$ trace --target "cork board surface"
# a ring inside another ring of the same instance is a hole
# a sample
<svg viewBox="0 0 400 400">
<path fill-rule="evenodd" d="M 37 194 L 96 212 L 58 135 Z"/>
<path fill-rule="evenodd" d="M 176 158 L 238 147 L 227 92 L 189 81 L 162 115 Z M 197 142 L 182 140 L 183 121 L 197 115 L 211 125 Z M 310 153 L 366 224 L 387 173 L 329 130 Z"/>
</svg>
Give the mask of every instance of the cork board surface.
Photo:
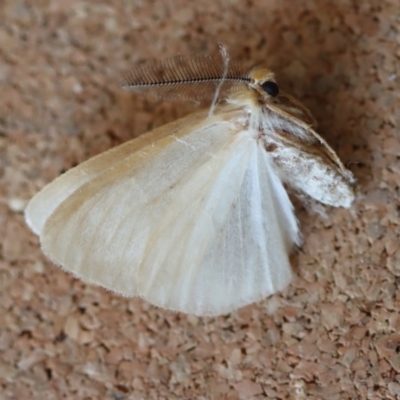
<svg viewBox="0 0 400 400">
<path fill-rule="evenodd" d="M 0 8 L 0 399 L 230 399 L 400 399 L 400 250 L 400 124 L 399 101 L 400 15 L 398 0 L 279 1 L 231 0 L 221 1 L 141 0 L 100 2 L 94 0 L 48 1 L 1 0 Z M 361 189 L 351 210 L 324 207 L 308 210 L 298 200 L 294 200 L 305 243 L 292 259 L 297 276 L 285 291 L 261 302 L 219 318 L 197 318 L 155 308 L 141 299 L 126 299 L 77 280 L 51 264 L 41 253 L 38 240 L 25 224 L 22 211 L 33 194 L 64 171 L 94 155 L 195 110 L 191 104 L 178 105 L 146 100 L 121 90 L 118 84 L 121 74 L 146 59 L 160 59 L 176 55 L 215 53 L 219 41 L 227 45 L 231 58 L 250 64 L 261 61 L 275 71 L 280 86 L 303 101 L 319 121 L 319 130 L 357 177 Z"/>
</svg>

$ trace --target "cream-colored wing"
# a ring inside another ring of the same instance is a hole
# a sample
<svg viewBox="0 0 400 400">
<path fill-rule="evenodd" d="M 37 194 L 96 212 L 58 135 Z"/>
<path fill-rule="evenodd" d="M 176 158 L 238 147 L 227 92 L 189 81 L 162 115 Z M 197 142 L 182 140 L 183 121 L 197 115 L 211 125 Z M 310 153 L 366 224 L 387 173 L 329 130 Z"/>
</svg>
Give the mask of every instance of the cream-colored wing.
<svg viewBox="0 0 400 400">
<path fill-rule="evenodd" d="M 198 129 L 198 125 L 204 125 L 205 118 L 207 113 L 202 111 L 158 128 L 152 131 L 98 155 L 71 169 L 56 179 L 46 186 L 31 199 L 25 211 L 25 215 L 27 223 L 32 230 L 39 236 L 45 223 L 48 218 L 61 203 L 86 183 L 89 182 L 109 168 L 114 168 L 117 163 L 121 162 L 134 153 L 147 146 L 166 136 L 177 134 L 178 135 L 186 134 L 189 125 L 194 130 Z M 206 121 L 206 125 L 213 121 Z"/>
<path fill-rule="evenodd" d="M 292 276 L 288 255 L 294 243 L 300 243 L 298 227 L 291 203 L 281 182 L 273 170 L 267 154 L 247 132 L 243 132 L 205 164 L 190 173 L 190 180 L 176 188 L 171 206 L 152 231 L 137 274 L 139 292 L 142 297 L 161 307 L 198 315 L 220 315 L 259 300 L 287 286 Z"/>
<path fill-rule="evenodd" d="M 290 201 L 280 181 L 272 169 L 266 152 L 248 132 L 238 132 L 235 125 L 221 120 L 184 136 L 165 137 L 105 171 L 101 175 L 82 186 L 61 203 L 45 223 L 41 236 L 43 250 L 54 262 L 86 281 L 98 284 L 127 296 L 139 295 L 157 305 L 174 310 L 201 315 L 219 315 L 258 300 L 285 287 L 292 277 L 288 257 L 292 244 L 299 241 L 297 224 Z"/>
<path fill-rule="evenodd" d="M 68 174 L 63 185 L 60 178 L 57 183 L 58 187 L 64 187 L 72 193 L 60 201 L 56 197 L 53 204 L 43 195 L 44 201 L 52 211 L 44 220 L 44 224 L 40 231 L 40 239 L 44 253 L 55 263 L 84 280 L 101 285 L 127 296 L 138 295 L 137 284 L 137 269 L 141 262 L 151 236 L 161 218 L 166 214 L 174 201 L 174 187 L 189 179 L 192 172 L 212 158 L 225 146 L 231 142 L 235 132 L 235 124 L 219 116 L 204 119 L 198 126 L 191 124 L 184 125 L 174 133 L 161 137 L 120 160 L 116 159 L 114 164 L 109 166 L 92 179 L 69 190 Z M 34 199 L 35 204 L 28 209 L 31 216 L 46 210 Z M 74 175 L 79 175 L 79 165 Z M 216 133 L 215 126 L 221 128 Z"/>
</svg>

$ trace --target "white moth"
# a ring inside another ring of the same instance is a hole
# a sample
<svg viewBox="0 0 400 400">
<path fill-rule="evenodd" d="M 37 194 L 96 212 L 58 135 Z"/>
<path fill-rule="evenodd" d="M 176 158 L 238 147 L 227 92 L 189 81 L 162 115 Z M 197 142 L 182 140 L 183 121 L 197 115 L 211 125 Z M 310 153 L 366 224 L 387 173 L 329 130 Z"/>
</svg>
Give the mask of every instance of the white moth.
<svg viewBox="0 0 400 400">
<path fill-rule="evenodd" d="M 255 67 L 245 73 L 237 65 L 229 64 L 226 55 L 222 64 L 209 57 L 175 58 L 166 61 L 147 64 L 132 72 L 124 82 L 124 87 L 140 90 L 153 89 L 160 97 L 197 100 L 204 97 L 224 99 L 210 111 L 201 111 L 161 127 L 95 157 L 70 170 L 42 189 L 29 203 L 26 210 L 26 222 L 40 238 L 43 252 L 56 264 L 87 282 L 99 285 L 125 296 L 139 296 L 160 307 L 202 316 L 223 314 L 262 299 L 286 287 L 292 276 L 288 256 L 294 244 L 300 245 L 299 227 L 284 184 L 325 204 L 337 207 L 349 207 L 354 199 L 354 179 L 325 141 L 313 129 L 315 122 L 309 111 L 291 96 L 279 90 L 272 72 L 265 67 Z"/>
</svg>

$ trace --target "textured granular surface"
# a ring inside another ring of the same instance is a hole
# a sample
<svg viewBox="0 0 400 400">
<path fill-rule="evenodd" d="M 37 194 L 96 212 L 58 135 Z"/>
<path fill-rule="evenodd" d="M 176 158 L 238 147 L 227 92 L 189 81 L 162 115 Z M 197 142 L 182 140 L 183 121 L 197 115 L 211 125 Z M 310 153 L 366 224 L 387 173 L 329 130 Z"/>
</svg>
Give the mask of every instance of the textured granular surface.
<svg viewBox="0 0 400 400">
<path fill-rule="evenodd" d="M 227 0 L 223 1 L 141 0 L 100 2 L 94 0 L 48 1 L 1 0 L 0 9 L 0 399 L 104 399 L 123 400 L 152 399 L 400 399 L 400 223 L 400 118 L 399 105 L 400 13 L 398 0 L 278 1 Z M 231 58 L 250 65 L 260 61 L 275 70 L 281 88 L 302 100 L 312 111 L 319 123 L 318 129 L 357 178 L 360 188 L 355 205 L 350 209 L 304 207 L 302 202 L 294 200 L 304 239 L 303 247 L 291 258 L 297 276 L 287 289 L 257 304 L 219 318 L 197 318 L 158 309 L 139 299 L 125 299 L 92 285 L 86 285 L 51 264 L 42 254 L 37 237 L 27 229 L 23 216 L 24 207 L 33 194 L 64 171 L 90 157 L 197 109 L 191 104 L 178 105 L 152 101 L 120 90 L 119 77 L 145 59 L 161 59 L 179 54 L 215 53 L 220 41 L 227 45 Z"/>
</svg>

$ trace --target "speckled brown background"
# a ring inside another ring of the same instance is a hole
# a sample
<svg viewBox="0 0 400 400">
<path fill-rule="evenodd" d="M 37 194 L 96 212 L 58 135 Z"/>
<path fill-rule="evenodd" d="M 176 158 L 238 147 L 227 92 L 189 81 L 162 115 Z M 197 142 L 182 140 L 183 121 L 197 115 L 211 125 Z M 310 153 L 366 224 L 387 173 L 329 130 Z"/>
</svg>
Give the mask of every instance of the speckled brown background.
<svg viewBox="0 0 400 400">
<path fill-rule="evenodd" d="M 399 114 L 400 9 L 398 0 L 216 1 L 150 0 L 95 1 L 0 0 L 0 399 L 114 399 L 400 399 L 400 298 L 398 287 L 400 280 L 400 173 Z M 119 90 L 119 77 L 143 59 L 216 52 L 218 40 L 228 45 L 231 57 L 250 64 L 260 61 L 275 69 L 280 86 L 297 96 L 310 108 L 320 123 L 319 130 L 357 177 L 361 191 L 351 210 L 327 208 L 306 211 L 299 200 L 295 202 L 306 243 L 292 259 L 298 276 L 285 292 L 221 318 L 197 318 L 160 310 L 139 299 L 125 299 L 80 282 L 53 266 L 41 253 L 37 239 L 25 226 L 22 211 L 29 197 L 62 172 L 96 154 L 196 109 L 192 106 L 152 102 Z"/>
</svg>

